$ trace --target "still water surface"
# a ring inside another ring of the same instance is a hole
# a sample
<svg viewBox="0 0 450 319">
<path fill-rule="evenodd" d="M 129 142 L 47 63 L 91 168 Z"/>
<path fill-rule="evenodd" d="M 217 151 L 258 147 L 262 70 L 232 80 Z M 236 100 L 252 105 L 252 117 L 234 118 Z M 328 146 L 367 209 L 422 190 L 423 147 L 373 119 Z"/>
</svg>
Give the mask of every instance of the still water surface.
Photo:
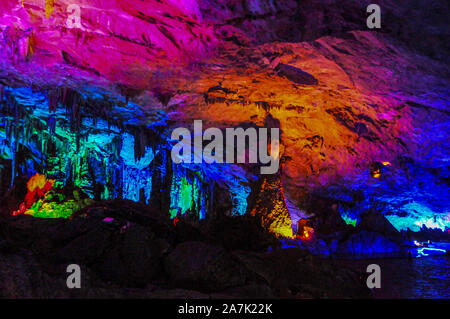
<svg viewBox="0 0 450 319">
<path fill-rule="evenodd" d="M 441 298 L 450 299 L 450 256 L 446 255 L 428 257 L 408 259 L 404 258 L 380 259 L 350 260 L 339 261 L 361 272 L 366 272 L 367 265 L 372 264 L 378 264 L 381 268 L 381 289 L 371 289 L 375 298 L 386 298 L 390 299 L 397 298 Z"/>
</svg>

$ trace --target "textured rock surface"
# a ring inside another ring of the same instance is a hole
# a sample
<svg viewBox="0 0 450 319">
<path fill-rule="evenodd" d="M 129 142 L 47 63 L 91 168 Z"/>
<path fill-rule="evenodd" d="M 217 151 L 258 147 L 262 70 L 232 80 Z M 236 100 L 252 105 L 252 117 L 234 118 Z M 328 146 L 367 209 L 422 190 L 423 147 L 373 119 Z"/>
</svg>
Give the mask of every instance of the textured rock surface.
<svg viewBox="0 0 450 319">
<path fill-rule="evenodd" d="M 244 268 L 234 261 L 222 248 L 199 242 L 186 242 L 179 245 L 170 253 L 165 261 L 165 269 L 175 285 L 183 286 L 194 289 L 203 289 L 223 290 L 230 287 L 244 285 L 245 281 L 245 272 Z"/>
<path fill-rule="evenodd" d="M 359 273 L 340 267 L 334 267 L 312 256 L 305 250 L 297 248 L 267 252 L 268 246 L 263 250 L 239 250 L 235 248 L 229 250 L 219 244 L 210 244 L 215 240 L 204 233 L 202 241 L 182 240 L 175 233 L 184 231 L 168 223 L 165 233 L 157 236 L 153 218 L 147 217 L 137 221 L 132 210 L 117 201 L 112 209 L 104 209 L 105 216 L 111 216 L 120 207 L 121 215 L 110 221 L 96 220 L 95 216 L 78 216 L 70 220 L 39 219 L 26 216 L 18 216 L 16 220 L 0 220 L 0 296 L 7 298 L 165 298 L 216 298 L 343 297 L 370 296 Z M 82 289 L 66 289 L 67 263 L 79 262 L 82 272 Z M 25 247 L 22 239 L 10 236 L 7 229 L 19 229 L 17 220 L 21 220 L 20 230 L 25 228 L 32 242 Z M 324 277 L 337 278 L 339 285 L 334 285 Z M 232 226 L 223 231 L 233 237 Z M 62 237 L 61 229 L 71 230 Z M 167 217 L 159 220 L 162 224 L 168 222 Z M 91 229 L 85 229 L 81 225 L 90 225 Z M 246 219 L 242 215 L 236 219 Z M 246 244 L 242 237 L 242 247 Z M 205 225 L 200 230 L 209 228 Z"/>
</svg>

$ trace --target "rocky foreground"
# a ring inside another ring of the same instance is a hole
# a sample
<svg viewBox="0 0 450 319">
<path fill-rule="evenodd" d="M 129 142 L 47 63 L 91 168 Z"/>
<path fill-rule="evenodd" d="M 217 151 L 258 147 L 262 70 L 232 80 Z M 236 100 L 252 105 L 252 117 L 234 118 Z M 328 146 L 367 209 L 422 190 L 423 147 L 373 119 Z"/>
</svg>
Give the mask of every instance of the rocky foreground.
<svg viewBox="0 0 450 319">
<path fill-rule="evenodd" d="M 148 215 L 148 208 L 132 202 L 104 202 L 102 207 L 90 207 L 88 214 L 81 214 L 69 220 L 36 218 L 29 216 L 17 216 L 2 220 L 0 224 L 0 296 L 4 298 L 327 298 L 346 298 L 369 297 L 370 293 L 366 286 L 366 275 L 345 268 L 333 266 L 331 261 L 312 256 L 308 251 L 298 248 L 281 249 L 277 240 L 259 227 L 258 222 L 254 217 L 248 216 L 205 222 L 199 228 L 181 220 L 176 224 L 156 214 Z M 80 264 L 82 271 L 82 289 L 68 289 L 66 285 L 66 267 L 72 263 Z"/>
</svg>

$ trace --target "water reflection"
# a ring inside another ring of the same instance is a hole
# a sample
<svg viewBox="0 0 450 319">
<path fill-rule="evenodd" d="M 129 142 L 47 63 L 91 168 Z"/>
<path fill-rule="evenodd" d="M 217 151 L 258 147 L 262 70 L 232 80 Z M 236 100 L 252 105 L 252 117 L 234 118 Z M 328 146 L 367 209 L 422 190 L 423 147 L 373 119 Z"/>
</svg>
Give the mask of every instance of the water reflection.
<svg viewBox="0 0 450 319">
<path fill-rule="evenodd" d="M 391 299 L 396 298 L 441 298 L 450 299 L 450 256 L 446 255 L 407 259 L 376 259 L 354 260 L 342 260 L 338 263 L 344 264 L 361 272 L 366 273 L 367 265 L 374 263 L 380 265 L 381 269 L 381 288 L 372 290 L 374 297 Z"/>
</svg>

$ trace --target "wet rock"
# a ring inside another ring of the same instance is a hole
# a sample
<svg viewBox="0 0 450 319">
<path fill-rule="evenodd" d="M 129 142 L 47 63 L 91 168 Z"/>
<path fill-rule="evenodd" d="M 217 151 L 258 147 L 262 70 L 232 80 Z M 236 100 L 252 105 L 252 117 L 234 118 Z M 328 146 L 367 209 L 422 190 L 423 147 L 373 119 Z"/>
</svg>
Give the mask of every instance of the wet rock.
<svg viewBox="0 0 450 319">
<path fill-rule="evenodd" d="M 165 270 L 169 276 L 172 284 L 189 289 L 205 291 L 216 291 L 235 286 L 242 286 L 245 282 L 246 275 L 245 270 L 238 262 L 234 260 L 230 254 L 226 252 L 223 248 L 200 242 L 186 242 L 178 245 L 164 261 Z"/>
</svg>

